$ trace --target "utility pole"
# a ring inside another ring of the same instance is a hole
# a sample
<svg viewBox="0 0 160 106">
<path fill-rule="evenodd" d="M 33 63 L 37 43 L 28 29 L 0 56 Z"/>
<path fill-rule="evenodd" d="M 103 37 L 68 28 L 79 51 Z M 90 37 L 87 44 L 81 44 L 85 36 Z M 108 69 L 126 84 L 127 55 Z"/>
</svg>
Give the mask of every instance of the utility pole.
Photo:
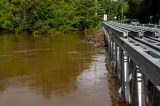
<svg viewBox="0 0 160 106">
<path fill-rule="evenodd" d="M 119 1 L 121 2 L 121 21 L 123 19 L 124 9 L 123 8 L 124 4 L 124 0 Z"/>
</svg>

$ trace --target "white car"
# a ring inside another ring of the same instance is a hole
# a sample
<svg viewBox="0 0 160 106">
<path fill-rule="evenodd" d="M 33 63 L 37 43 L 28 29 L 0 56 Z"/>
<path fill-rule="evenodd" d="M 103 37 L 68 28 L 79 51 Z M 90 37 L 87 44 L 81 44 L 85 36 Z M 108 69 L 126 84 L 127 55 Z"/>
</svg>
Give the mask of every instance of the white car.
<svg viewBox="0 0 160 106">
<path fill-rule="evenodd" d="M 136 26 L 140 25 L 140 21 L 137 19 L 132 19 L 131 21 L 131 25 L 135 25 Z"/>
</svg>

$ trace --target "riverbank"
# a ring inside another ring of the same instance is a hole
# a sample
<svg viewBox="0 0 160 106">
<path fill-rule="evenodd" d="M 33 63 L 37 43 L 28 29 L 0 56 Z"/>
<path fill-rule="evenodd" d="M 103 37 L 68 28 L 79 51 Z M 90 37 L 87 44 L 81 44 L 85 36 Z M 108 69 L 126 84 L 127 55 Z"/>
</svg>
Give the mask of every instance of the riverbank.
<svg viewBox="0 0 160 106">
<path fill-rule="evenodd" d="M 86 41 L 89 42 L 93 43 L 95 47 L 100 48 L 104 48 L 105 46 L 104 36 L 103 32 L 99 31 L 98 32 L 92 35 L 90 35 L 86 37 Z"/>
</svg>

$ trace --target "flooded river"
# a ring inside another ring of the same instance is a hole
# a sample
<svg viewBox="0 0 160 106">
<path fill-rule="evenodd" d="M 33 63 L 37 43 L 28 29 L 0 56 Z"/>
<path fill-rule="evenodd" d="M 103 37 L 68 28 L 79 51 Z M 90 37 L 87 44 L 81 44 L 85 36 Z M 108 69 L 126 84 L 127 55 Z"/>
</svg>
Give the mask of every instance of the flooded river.
<svg viewBox="0 0 160 106">
<path fill-rule="evenodd" d="M 50 37 L 39 37 L 12 35 L 2 35 L 0 38 L 0 106 L 114 106 L 121 105 L 115 94 L 116 90 L 114 86 L 116 82 L 110 75 L 107 70 L 105 63 L 105 58 L 106 58 L 104 50 L 100 50 L 96 48 L 92 44 L 85 42 L 83 37 L 80 37 L 76 35 L 57 35 Z"/>
</svg>

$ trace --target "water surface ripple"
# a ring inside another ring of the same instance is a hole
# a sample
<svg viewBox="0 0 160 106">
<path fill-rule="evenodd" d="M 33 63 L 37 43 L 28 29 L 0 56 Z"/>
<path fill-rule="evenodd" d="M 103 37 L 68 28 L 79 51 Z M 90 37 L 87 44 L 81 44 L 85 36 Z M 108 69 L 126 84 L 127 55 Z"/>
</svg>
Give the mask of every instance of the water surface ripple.
<svg viewBox="0 0 160 106">
<path fill-rule="evenodd" d="M 85 42 L 82 37 L 74 35 L 61 36 L 45 37 L 41 37 L 35 38 L 31 36 L 17 36 L 5 35 L 0 37 L 0 106 L 110 106 L 114 104 L 111 96 L 111 92 L 109 85 L 107 76 L 107 72 L 105 64 L 105 54 L 103 50 L 99 50 L 93 47 L 93 45 Z"/>
</svg>

